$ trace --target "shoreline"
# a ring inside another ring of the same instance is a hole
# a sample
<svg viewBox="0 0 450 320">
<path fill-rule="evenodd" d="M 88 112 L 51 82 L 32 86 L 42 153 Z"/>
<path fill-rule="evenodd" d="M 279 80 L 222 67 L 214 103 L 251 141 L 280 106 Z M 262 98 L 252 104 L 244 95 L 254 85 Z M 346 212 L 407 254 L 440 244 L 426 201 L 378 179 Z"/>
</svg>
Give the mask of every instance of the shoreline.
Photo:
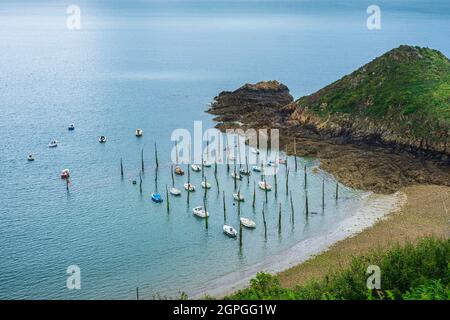
<svg viewBox="0 0 450 320">
<path fill-rule="evenodd" d="M 353 215 L 343 220 L 333 229 L 322 235 L 303 240 L 284 251 L 266 260 L 239 271 L 233 272 L 221 277 L 208 282 L 204 286 L 202 290 L 193 293 L 191 299 L 200 299 L 206 295 L 217 298 L 221 298 L 238 290 L 247 287 L 250 279 L 254 277 L 259 272 L 280 273 L 285 272 L 312 259 L 321 254 L 328 251 L 332 246 L 339 242 L 354 236 L 373 226 L 391 214 L 399 211 L 406 204 L 406 195 L 400 191 L 394 194 L 388 195 L 369 193 L 361 200 Z"/>
</svg>

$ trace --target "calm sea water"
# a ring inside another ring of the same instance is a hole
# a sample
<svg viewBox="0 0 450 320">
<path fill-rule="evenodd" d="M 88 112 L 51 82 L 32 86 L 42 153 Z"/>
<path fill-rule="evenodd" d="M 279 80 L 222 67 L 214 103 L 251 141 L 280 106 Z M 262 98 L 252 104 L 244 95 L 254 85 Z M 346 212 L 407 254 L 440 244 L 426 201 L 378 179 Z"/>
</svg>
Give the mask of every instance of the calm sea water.
<svg viewBox="0 0 450 320">
<path fill-rule="evenodd" d="M 276 79 L 288 85 L 295 97 L 310 93 L 335 80 L 386 51 L 401 44 L 412 44 L 436 48 L 449 56 L 450 4 L 446 1 L 377 1 L 382 10 L 382 30 L 369 32 L 366 27 L 366 9 L 372 1 L 135 1 L 77 1 L 82 11 L 82 30 L 76 31 L 66 29 L 66 1 L 1 1 L 0 13 L 0 298 L 64 298 L 135 298 L 135 287 L 140 287 L 141 297 L 150 298 L 155 294 L 176 295 L 179 290 L 189 292 L 201 289 L 203 283 L 264 260 L 268 256 L 283 251 L 299 241 L 331 230 L 336 223 L 352 214 L 351 208 L 364 194 L 341 186 L 340 202 L 334 202 L 334 179 L 325 173 L 311 174 L 314 159 L 300 159 L 299 166 L 308 165 L 310 211 L 321 211 L 320 183 L 326 177 L 326 206 L 325 213 L 311 216 L 307 224 L 304 215 L 303 172 L 294 172 L 292 160 L 290 183 L 293 192 L 296 222 L 294 228 L 289 222 L 290 211 L 281 180 L 278 199 L 270 192 L 267 208 L 268 240 L 264 241 L 261 212 L 264 194 L 259 191 L 255 211 L 251 205 L 252 183 L 242 182 L 241 190 L 247 197 L 241 213 L 258 222 L 258 229 L 245 232 L 243 251 L 239 250 L 237 240 L 227 238 L 222 232 L 223 218 L 221 196 L 214 187 L 208 195 L 209 229 L 191 214 L 191 207 L 202 203 L 202 191 L 192 194 L 190 207 L 186 203 L 186 194 L 171 201 L 172 211 L 167 215 L 165 204 L 157 205 L 150 201 L 150 193 L 170 183 L 171 132 L 178 127 L 192 130 L 194 120 L 202 120 L 205 128 L 213 127 L 212 117 L 203 111 L 219 91 L 235 89 L 246 82 Z M 224 166 L 219 168 L 220 188 L 226 192 L 229 224 L 239 226 L 231 195 L 233 183 Z M 66 267 L 74 264 L 81 268 L 82 290 L 66 289 Z M 130 181 L 138 175 L 142 147 L 146 158 L 143 197 Z M 160 162 L 158 187 L 154 181 L 153 142 L 158 142 Z M 63 168 L 71 168 L 73 180 L 69 194 L 58 175 Z M 282 234 L 278 234 L 277 203 L 282 203 L 283 217 Z M 50 150 L 47 146 L 52 138 L 61 141 L 58 148 Z M 144 130 L 144 138 L 136 139 L 133 132 L 138 126 Z M 124 159 L 125 179 L 119 177 L 119 160 Z M 109 138 L 104 146 L 96 141 L 102 133 Z M 201 174 L 192 174 L 193 182 L 199 187 Z M 36 162 L 25 161 L 28 153 L 35 153 Z M 76 131 L 67 132 L 68 123 L 75 123 Z M 185 179 L 177 177 L 176 184 L 180 189 Z M 206 169 L 211 181 L 213 169 Z"/>
</svg>

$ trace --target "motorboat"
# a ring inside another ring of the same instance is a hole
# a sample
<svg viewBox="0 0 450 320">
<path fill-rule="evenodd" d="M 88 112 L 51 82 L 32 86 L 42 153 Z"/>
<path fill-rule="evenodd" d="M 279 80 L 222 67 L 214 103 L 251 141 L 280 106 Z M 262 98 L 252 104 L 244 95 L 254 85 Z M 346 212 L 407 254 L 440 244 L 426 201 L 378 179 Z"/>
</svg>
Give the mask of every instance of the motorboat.
<svg viewBox="0 0 450 320">
<path fill-rule="evenodd" d="M 224 225 L 223 228 L 223 232 L 227 235 L 231 237 L 235 237 L 237 236 L 237 232 L 233 227 L 228 225 Z"/>
<path fill-rule="evenodd" d="M 142 137 L 143 133 L 142 129 L 138 128 L 137 130 L 136 128 L 135 135 L 137 137 Z"/>
<path fill-rule="evenodd" d="M 70 173 L 69 169 L 63 169 L 61 172 L 60 177 L 61 175 L 61 179 L 68 179 L 70 177 Z"/>
<path fill-rule="evenodd" d="M 256 227 L 256 223 L 252 220 L 251 219 L 242 217 L 241 219 L 240 217 L 240 221 L 242 225 L 248 228 L 254 228 Z"/>
<path fill-rule="evenodd" d="M 184 175 L 184 172 L 181 167 L 177 166 L 176 166 L 174 170 L 174 172 L 176 175 L 180 175 L 180 176 Z"/>
<path fill-rule="evenodd" d="M 195 191 L 195 186 L 193 184 L 189 183 L 185 183 L 184 186 L 185 190 L 190 191 Z"/>
<path fill-rule="evenodd" d="M 251 172 L 245 168 L 241 168 L 239 171 L 240 174 L 243 175 L 247 176 L 251 174 Z"/>
<path fill-rule="evenodd" d="M 34 161 L 35 159 L 33 155 L 31 154 L 30 153 L 27 157 L 27 160 L 30 161 Z"/>
<path fill-rule="evenodd" d="M 201 171 L 201 167 L 199 165 L 193 164 L 192 163 L 191 168 L 194 172 L 199 172 Z"/>
<path fill-rule="evenodd" d="M 236 172 L 232 172 L 231 174 L 232 178 L 238 180 L 242 180 L 242 176 L 238 173 Z"/>
<path fill-rule="evenodd" d="M 169 190 L 170 194 L 174 195 L 175 196 L 180 196 L 181 194 L 181 190 L 178 189 L 174 187 L 171 187 Z"/>
<path fill-rule="evenodd" d="M 152 201 L 156 203 L 160 203 L 164 201 L 163 200 L 160 194 L 158 193 L 152 193 L 151 196 Z"/>
<path fill-rule="evenodd" d="M 243 195 L 238 192 L 239 193 L 235 193 L 234 192 L 233 197 L 236 201 L 244 201 L 245 199 Z"/>
<path fill-rule="evenodd" d="M 209 212 L 205 211 L 205 210 L 202 206 L 198 206 L 193 208 L 193 214 L 201 218 L 204 218 L 209 217 Z"/>
<path fill-rule="evenodd" d="M 206 167 L 211 167 L 212 165 L 212 163 L 211 162 L 207 160 L 203 160 L 203 166 Z"/>
<path fill-rule="evenodd" d="M 107 140 L 106 136 L 100 136 L 99 141 L 101 143 L 106 143 Z"/>
<path fill-rule="evenodd" d="M 252 166 L 252 170 L 255 172 L 261 172 L 262 170 L 262 168 L 258 166 Z"/>
<path fill-rule="evenodd" d="M 52 140 L 49 144 L 49 148 L 56 148 L 58 145 L 58 141 L 56 140 Z"/>
<path fill-rule="evenodd" d="M 136 180 L 132 180 L 132 184 L 135 185 L 137 184 L 137 181 Z"/>
<path fill-rule="evenodd" d="M 251 148 L 251 152 L 258 155 L 260 154 L 260 150 L 256 148 Z"/>
<path fill-rule="evenodd" d="M 74 124 L 70 124 L 68 127 L 68 130 L 71 131 L 75 130 L 75 128 Z"/>
<path fill-rule="evenodd" d="M 258 184 L 261 189 L 264 190 L 270 191 L 272 188 L 272 186 L 268 183 L 264 181 L 259 181 Z"/>
<path fill-rule="evenodd" d="M 210 183 L 206 181 L 202 181 L 201 184 L 202 188 L 206 189 L 210 189 L 211 188 L 211 184 Z"/>
</svg>

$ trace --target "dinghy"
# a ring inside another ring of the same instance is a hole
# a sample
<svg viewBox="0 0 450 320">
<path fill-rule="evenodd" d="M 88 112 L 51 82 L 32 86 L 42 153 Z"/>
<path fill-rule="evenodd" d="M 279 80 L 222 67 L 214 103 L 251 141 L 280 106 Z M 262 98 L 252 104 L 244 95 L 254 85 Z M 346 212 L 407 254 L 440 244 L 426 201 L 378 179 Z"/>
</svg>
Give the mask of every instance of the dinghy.
<svg viewBox="0 0 450 320">
<path fill-rule="evenodd" d="M 277 165 L 275 161 L 269 160 L 271 161 L 268 161 L 267 165 L 273 167 L 275 167 Z"/>
<path fill-rule="evenodd" d="M 142 129 L 138 128 L 137 130 L 136 128 L 135 135 L 137 137 L 142 137 L 143 133 Z"/>
<path fill-rule="evenodd" d="M 63 169 L 61 172 L 61 179 L 68 179 L 70 177 L 70 173 L 69 169 Z"/>
<path fill-rule="evenodd" d="M 106 143 L 106 140 L 107 142 L 106 136 L 100 136 L 99 141 L 101 143 Z"/>
<path fill-rule="evenodd" d="M 259 181 L 258 183 L 260 188 L 263 190 L 265 190 L 270 191 L 272 188 L 272 186 L 268 183 L 264 181 Z"/>
<path fill-rule="evenodd" d="M 74 124 L 70 124 L 68 127 L 69 132 L 70 131 L 73 131 L 75 128 Z"/>
<path fill-rule="evenodd" d="M 54 148 L 58 146 L 58 141 L 56 140 L 52 140 L 49 144 L 49 148 Z"/>
<path fill-rule="evenodd" d="M 195 191 L 195 186 L 193 184 L 189 183 L 185 183 L 184 186 L 185 190 L 190 191 Z"/>
<path fill-rule="evenodd" d="M 227 235 L 231 237 L 235 237 L 237 236 L 237 232 L 233 227 L 228 225 L 224 225 L 223 228 L 223 232 Z"/>
<path fill-rule="evenodd" d="M 236 179 L 237 180 L 242 180 L 242 176 L 238 173 L 236 172 L 232 172 L 231 174 L 232 178 Z"/>
<path fill-rule="evenodd" d="M 184 175 L 184 171 L 180 168 L 182 167 L 176 166 L 174 170 L 174 172 L 176 175 L 180 175 L 180 176 Z"/>
<path fill-rule="evenodd" d="M 206 181 L 202 181 L 201 184 L 202 188 L 206 189 L 210 189 L 211 188 L 211 184 L 210 183 Z"/>
<path fill-rule="evenodd" d="M 193 214 L 201 218 L 204 218 L 209 217 L 209 212 L 205 211 L 205 210 L 202 206 L 198 206 L 193 208 Z"/>
<path fill-rule="evenodd" d="M 257 166 L 252 166 L 252 170 L 256 172 L 261 172 L 262 171 L 261 167 Z"/>
<path fill-rule="evenodd" d="M 169 190 L 170 194 L 174 195 L 175 196 L 180 196 L 181 194 L 181 190 L 178 189 L 174 187 L 171 187 Z"/>
<path fill-rule="evenodd" d="M 239 171 L 240 174 L 243 175 L 247 176 L 250 175 L 251 172 L 246 169 L 247 168 L 241 168 Z"/>
<path fill-rule="evenodd" d="M 245 199 L 243 195 L 239 193 L 235 193 L 234 192 L 233 197 L 236 201 L 244 201 Z"/>
<path fill-rule="evenodd" d="M 164 201 L 163 200 L 160 194 L 158 193 L 152 193 L 151 196 L 152 201 L 156 203 L 160 203 Z"/>
<path fill-rule="evenodd" d="M 201 167 L 199 165 L 193 164 L 192 166 L 191 164 L 191 169 L 195 172 L 199 172 L 201 171 Z"/>
<path fill-rule="evenodd" d="M 27 160 L 30 161 L 34 161 L 35 159 L 33 155 L 31 154 L 30 153 L 27 157 Z"/>
<path fill-rule="evenodd" d="M 211 167 L 212 165 L 212 163 L 207 160 L 204 160 L 203 162 L 203 166 L 206 167 Z"/>
<path fill-rule="evenodd" d="M 251 152 L 258 155 L 260 154 L 260 150 L 256 148 L 251 148 Z"/>
<path fill-rule="evenodd" d="M 240 221 L 242 225 L 248 228 L 254 228 L 256 227 L 256 223 L 252 220 L 248 218 L 243 218 L 245 217 L 241 218 L 240 217 Z"/>
</svg>

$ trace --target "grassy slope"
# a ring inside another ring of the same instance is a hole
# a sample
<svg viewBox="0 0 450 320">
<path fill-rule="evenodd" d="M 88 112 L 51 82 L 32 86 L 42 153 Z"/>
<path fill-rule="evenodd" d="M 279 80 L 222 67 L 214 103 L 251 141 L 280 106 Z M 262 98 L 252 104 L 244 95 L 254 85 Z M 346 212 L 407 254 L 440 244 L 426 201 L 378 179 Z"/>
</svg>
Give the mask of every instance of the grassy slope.
<svg viewBox="0 0 450 320">
<path fill-rule="evenodd" d="M 407 134 L 417 139 L 443 139 L 441 135 L 447 135 L 450 127 L 450 60 L 438 51 L 426 48 L 406 46 L 402 46 L 392 50 L 332 84 L 309 96 L 303 97 L 298 100 L 298 104 L 302 107 L 307 107 L 315 113 L 323 117 L 339 113 L 362 117 L 367 117 L 379 123 L 389 126 L 397 134 Z"/>
</svg>

